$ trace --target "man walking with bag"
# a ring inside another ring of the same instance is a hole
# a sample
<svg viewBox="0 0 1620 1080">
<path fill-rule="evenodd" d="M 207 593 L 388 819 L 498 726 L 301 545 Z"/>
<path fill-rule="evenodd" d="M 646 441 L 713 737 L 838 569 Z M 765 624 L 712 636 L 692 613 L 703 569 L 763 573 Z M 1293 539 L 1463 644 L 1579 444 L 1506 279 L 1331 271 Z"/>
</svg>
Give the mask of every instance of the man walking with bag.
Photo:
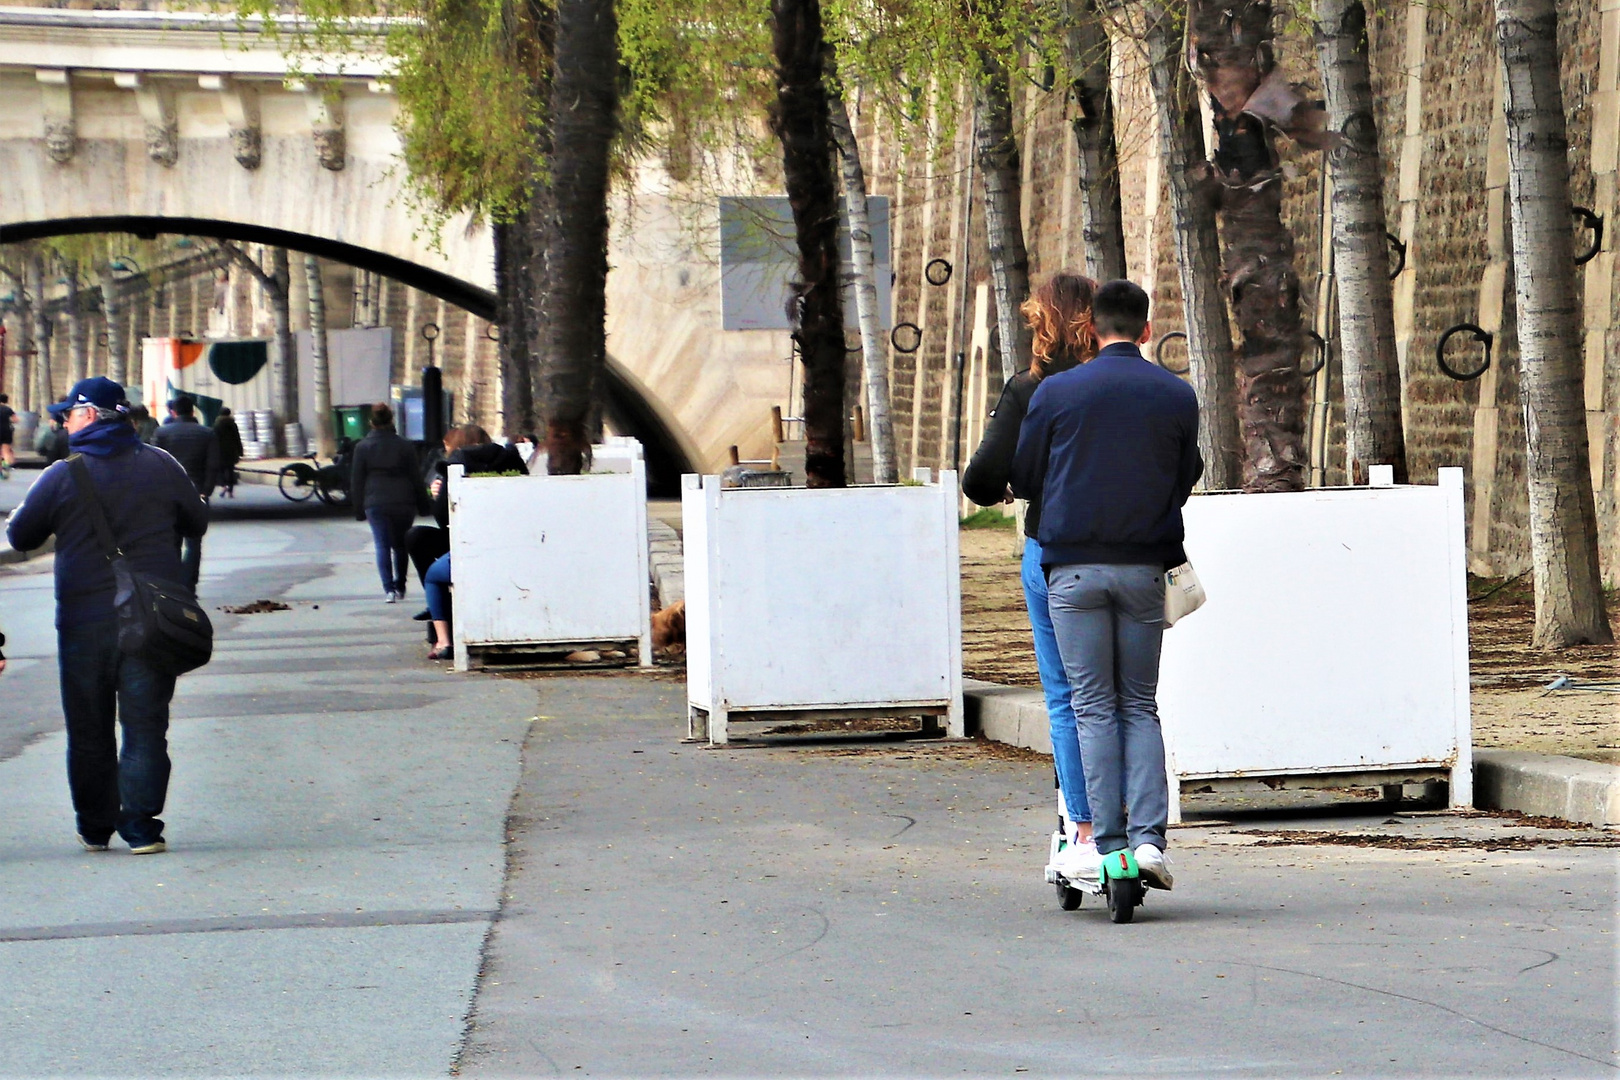
<svg viewBox="0 0 1620 1080">
<path fill-rule="evenodd" d="M 68 739 L 68 772 L 80 843 L 86 851 L 106 851 L 115 830 L 137 855 L 165 851 L 162 813 L 170 771 L 166 735 L 176 676 L 172 667 L 126 651 L 128 626 L 121 623 L 115 566 L 142 587 L 183 581 L 178 540 L 201 537 L 207 528 L 207 508 L 184 470 L 169 454 L 141 443 L 130 420 L 122 386 L 99 376 L 81 381 L 49 412 L 64 419 L 72 457 L 47 468 L 8 520 L 7 537 L 13 549 L 31 551 L 56 535 L 55 575 L 61 692 Z M 105 517 L 114 551 L 97 535 L 100 516 Z M 115 720 L 124 726 L 121 754 L 115 736 Z M 168 589 L 189 601 L 185 588 Z"/>
<path fill-rule="evenodd" d="M 1038 540 L 1047 577 L 1050 613 L 1073 698 L 1096 849 L 1102 857 L 1129 847 L 1147 882 L 1168 890 L 1174 882 L 1165 848 L 1169 793 L 1156 699 L 1165 599 L 1164 571 L 1184 563 L 1182 508 L 1204 467 L 1197 448 L 1198 404 L 1191 386 L 1143 358 L 1138 346 L 1150 339 L 1149 296 L 1131 281 L 1106 282 L 1095 294 L 1092 317 L 1100 351 L 1088 364 L 1045 378 L 1033 396 L 1021 430 L 1011 486 L 1017 496 L 1043 500 Z"/>
</svg>

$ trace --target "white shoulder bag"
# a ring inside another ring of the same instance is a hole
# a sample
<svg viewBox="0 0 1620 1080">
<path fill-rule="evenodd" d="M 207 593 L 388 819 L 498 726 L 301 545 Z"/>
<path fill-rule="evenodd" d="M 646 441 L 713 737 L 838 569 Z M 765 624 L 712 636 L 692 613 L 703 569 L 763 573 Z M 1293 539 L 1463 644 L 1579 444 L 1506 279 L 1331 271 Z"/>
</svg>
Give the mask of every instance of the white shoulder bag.
<svg viewBox="0 0 1620 1080">
<path fill-rule="evenodd" d="M 1180 619 L 1201 607 L 1207 599 L 1205 591 L 1190 561 L 1165 572 L 1164 622 L 1166 627 L 1174 626 Z"/>
</svg>

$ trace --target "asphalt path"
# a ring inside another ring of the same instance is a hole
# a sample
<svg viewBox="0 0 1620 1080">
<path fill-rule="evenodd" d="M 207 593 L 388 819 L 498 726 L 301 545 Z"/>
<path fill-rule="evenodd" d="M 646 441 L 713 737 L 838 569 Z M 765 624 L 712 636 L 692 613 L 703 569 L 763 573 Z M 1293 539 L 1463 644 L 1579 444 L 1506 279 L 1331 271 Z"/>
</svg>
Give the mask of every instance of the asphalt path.
<svg viewBox="0 0 1620 1080">
<path fill-rule="evenodd" d="M 241 488 L 239 500 L 220 500 L 205 546 L 200 595 L 218 620 L 216 659 L 179 683 L 169 735 L 175 767 L 165 819 L 169 853 L 132 858 L 119 842 L 105 855 L 78 851 L 64 777 L 48 556 L 0 572 L 0 617 L 15 665 L 0 679 L 5 755 L 0 763 L 0 964 L 0 1076 L 445 1075 L 459 1050 L 485 936 L 499 902 L 504 863 L 503 826 L 533 705 L 533 690 L 510 680 L 458 678 L 422 660 L 421 625 L 409 620 L 413 605 L 384 605 L 365 527 L 344 516 L 287 504 L 273 489 Z M 218 609 L 260 598 L 286 602 L 291 610 L 235 617 Z"/>
<path fill-rule="evenodd" d="M 544 681 L 513 819 L 507 904 L 494 932 L 462 1070 L 464 1075 L 731 1076 L 885 1075 L 1188 1076 L 1607 1076 L 1615 1074 L 1615 848 L 1566 845 L 1615 840 L 1614 833 L 1525 829 L 1512 821 L 1360 804 L 1272 806 L 1198 798 L 1188 827 L 1171 831 L 1178 881 L 1173 894 L 1153 893 L 1132 925 L 1113 925 L 1094 900 L 1065 913 L 1039 875 L 1053 818 L 1050 762 L 980 744 L 711 749 L 682 743 L 680 683 L 603 678 Z M 1294 831 L 1334 840 L 1365 833 L 1390 848 L 1295 843 Z M 1519 835 L 1560 846 L 1491 851 Z"/>
</svg>

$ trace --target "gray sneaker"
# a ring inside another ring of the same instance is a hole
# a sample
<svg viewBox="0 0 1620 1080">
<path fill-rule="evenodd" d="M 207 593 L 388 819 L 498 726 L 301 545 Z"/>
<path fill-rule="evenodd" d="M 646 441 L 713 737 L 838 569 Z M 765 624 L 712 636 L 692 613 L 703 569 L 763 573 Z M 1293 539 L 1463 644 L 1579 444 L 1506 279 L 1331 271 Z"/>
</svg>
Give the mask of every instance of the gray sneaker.
<svg viewBox="0 0 1620 1080">
<path fill-rule="evenodd" d="M 385 602 L 389 604 L 394 604 L 398 602 L 399 594 L 394 590 L 388 590 L 385 596 Z"/>
<path fill-rule="evenodd" d="M 161 839 L 156 840 L 139 846 L 132 846 L 130 850 L 133 855 L 143 855 L 161 853 L 166 852 L 166 845 L 165 841 Z"/>
<path fill-rule="evenodd" d="M 97 843 L 89 840 L 81 834 L 77 838 L 82 849 L 87 852 L 105 852 L 109 850 L 109 843 L 105 841 Z"/>
</svg>

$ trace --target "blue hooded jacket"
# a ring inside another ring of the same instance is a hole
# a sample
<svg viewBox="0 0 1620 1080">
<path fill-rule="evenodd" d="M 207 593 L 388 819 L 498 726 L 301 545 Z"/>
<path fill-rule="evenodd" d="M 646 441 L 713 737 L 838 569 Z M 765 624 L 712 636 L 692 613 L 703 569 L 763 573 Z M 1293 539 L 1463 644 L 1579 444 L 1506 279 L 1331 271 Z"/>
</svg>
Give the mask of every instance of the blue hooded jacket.
<svg viewBox="0 0 1620 1080">
<path fill-rule="evenodd" d="M 174 582 L 184 581 L 179 555 L 179 536 L 200 537 L 207 531 L 208 509 L 182 467 L 167 452 L 141 443 L 128 421 L 100 421 L 70 436 L 70 450 L 82 458 L 105 507 L 110 527 L 132 568 Z M 111 566 L 82 506 L 68 461 L 58 461 L 44 471 L 9 518 L 6 537 L 13 548 L 24 551 L 37 549 L 54 533 L 56 537 L 55 576 L 58 626 L 113 619 L 115 586 Z"/>
</svg>

